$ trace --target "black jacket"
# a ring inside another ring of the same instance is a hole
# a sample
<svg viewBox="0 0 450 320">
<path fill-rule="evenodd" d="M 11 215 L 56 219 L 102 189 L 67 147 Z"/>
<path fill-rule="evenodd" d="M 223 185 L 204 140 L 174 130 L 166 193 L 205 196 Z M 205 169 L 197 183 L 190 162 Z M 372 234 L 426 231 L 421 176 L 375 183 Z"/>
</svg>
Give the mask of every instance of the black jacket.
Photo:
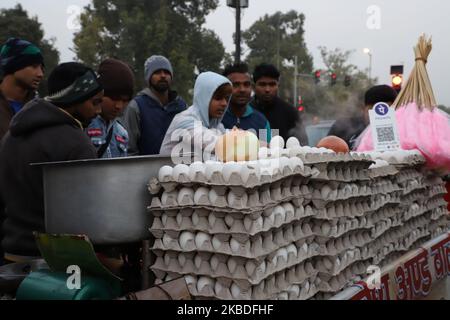
<svg viewBox="0 0 450 320">
<path fill-rule="evenodd" d="M 299 113 L 294 107 L 278 97 L 277 96 L 271 105 L 265 105 L 261 103 L 255 98 L 250 104 L 253 107 L 263 113 L 269 122 L 272 130 L 279 130 L 279 134 L 286 142 L 291 137 L 297 137 L 299 140 L 302 146 L 308 145 L 308 139 L 304 125 Z M 271 135 L 275 137 L 275 134 Z"/>
<path fill-rule="evenodd" d="M 0 149 L 0 192 L 5 208 L 5 220 L 3 225 L 4 237 L 2 244 L 4 251 L 13 255 L 30 256 L 40 256 L 32 234 L 33 231 L 45 232 L 45 223 L 42 168 L 29 166 L 33 163 L 55 162 L 96 158 L 96 152 L 88 137 L 84 133 L 78 122 L 68 114 L 57 107 L 41 99 L 36 99 L 27 104 L 12 120 L 10 130 L 5 136 Z"/>
<path fill-rule="evenodd" d="M 341 138 L 345 140 L 351 150 L 355 150 L 355 144 L 356 140 L 360 135 L 366 128 L 367 126 L 362 116 L 358 115 L 354 115 L 356 116 L 342 118 L 337 120 L 330 130 L 329 135 L 336 136 Z"/>
</svg>

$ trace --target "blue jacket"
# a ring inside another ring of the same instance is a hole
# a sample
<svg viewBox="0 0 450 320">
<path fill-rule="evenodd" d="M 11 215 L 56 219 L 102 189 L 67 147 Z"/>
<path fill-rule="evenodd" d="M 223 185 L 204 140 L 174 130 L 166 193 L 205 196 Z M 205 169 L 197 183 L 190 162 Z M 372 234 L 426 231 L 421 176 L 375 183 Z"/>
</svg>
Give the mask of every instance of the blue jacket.
<svg viewBox="0 0 450 320">
<path fill-rule="evenodd" d="M 243 130 L 250 130 L 254 132 L 260 139 L 266 138 L 269 144 L 271 140 L 271 128 L 269 123 L 266 117 L 260 112 L 254 109 L 249 105 L 248 105 L 245 112 L 243 116 L 239 118 L 232 112 L 231 108 L 228 109 L 222 121 L 222 122 L 226 129 L 232 129 L 236 127 Z"/>
<path fill-rule="evenodd" d="M 177 95 L 174 91 L 170 92 L 169 97 L 169 103 L 163 106 L 150 89 L 146 88 L 128 105 L 123 120 L 129 135 L 129 147 L 128 152 L 130 156 L 143 155 L 155 155 L 159 154 L 161 146 L 167 131 L 175 116 L 180 113 L 186 110 L 187 106 L 183 99 Z"/>
<path fill-rule="evenodd" d="M 109 130 L 113 130 L 111 141 L 102 158 L 107 159 L 112 158 L 127 157 L 128 155 L 127 148 L 128 150 L 128 140 L 129 142 L 128 134 L 125 128 L 121 125 L 117 119 L 111 122 L 108 126 L 105 121 L 101 116 L 97 116 L 90 124 L 86 130 L 87 134 L 91 140 L 97 151 L 105 144 L 109 133 Z"/>
</svg>

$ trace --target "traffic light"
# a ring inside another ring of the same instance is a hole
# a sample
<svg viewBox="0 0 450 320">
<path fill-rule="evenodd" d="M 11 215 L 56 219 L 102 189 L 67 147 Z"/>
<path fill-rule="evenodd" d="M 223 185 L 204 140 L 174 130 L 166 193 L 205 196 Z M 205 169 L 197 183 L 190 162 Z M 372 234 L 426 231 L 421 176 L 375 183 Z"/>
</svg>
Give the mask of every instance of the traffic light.
<svg viewBox="0 0 450 320">
<path fill-rule="evenodd" d="M 304 103 L 302 98 L 300 95 L 298 98 L 298 105 L 297 107 L 299 112 L 301 112 L 305 111 L 305 108 L 303 104 Z"/>
<path fill-rule="evenodd" d="M 331 82 L 330 80 L 331 86 L 333 86 L 337 84 L 337 75 L 336 73 L 332 73 L 331 76 Z"/>
<path fill-rule="evenodd" d="M 404 67 L 401 65 L 397 66 L 391 66 L 391 76 L 392 88 L 398 92 L 398 93 L 401 91 L 403 83 L 403 77 Z"/>
<path fill-rule="evenodd" d="M 399 93 L 401 91 L 403 82 L 403 76 L 400 74 L 394 74 L 396 75 L 392 75 L 392 85 L 393 89 L 397 91 Z"/>
<path fill-rule="evenodd" d="M 347 75 L 346 77 L 345 75 L 344 85 L 345 87 L 349 87 L 351 86 L 352 78 L 352 77 Z"/>
<path fill-rule="evenodd" d="M 319 84 L 321 80 L 321 72 L 322 71 L 318 70 L 316 71 L 315 71 L 314 75 L 316 85 L 317 84 Z"/>
</svg>

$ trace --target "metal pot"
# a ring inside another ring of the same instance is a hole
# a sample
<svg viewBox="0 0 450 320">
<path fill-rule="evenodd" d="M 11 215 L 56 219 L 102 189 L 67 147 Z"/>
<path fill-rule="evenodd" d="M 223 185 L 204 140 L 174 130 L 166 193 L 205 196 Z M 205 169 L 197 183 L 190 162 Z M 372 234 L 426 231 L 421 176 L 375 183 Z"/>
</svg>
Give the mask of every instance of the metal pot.
<svg viewBox="0 0 450 320">
<path fill-rule="evenodd" d="M 151 196 L 147 188 L 149 180 L 158 176 L 159 169 L 163 166 L 173 164 L 169 157 L 152 156 L 140 157 L 79 161 L 39 164 L 43 169 L 46 232 L 57 234 L 78 234 L 87 235 L 92 243 L 99 245 L 108 245 L 138 242 L 151 237 L 149 229 L 153 220 L 147 209 L 151 202 Z"/>
</svg>

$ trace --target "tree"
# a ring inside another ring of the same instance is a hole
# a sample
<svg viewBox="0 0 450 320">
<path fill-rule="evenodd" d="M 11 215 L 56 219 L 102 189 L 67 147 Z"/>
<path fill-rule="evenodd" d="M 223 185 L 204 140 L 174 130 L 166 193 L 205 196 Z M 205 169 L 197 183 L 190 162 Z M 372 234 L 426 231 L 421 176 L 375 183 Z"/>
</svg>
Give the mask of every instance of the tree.
<svg viewBox="0 0 450 320">
<path fill-rule="evenodd" d="M 307 50 L 304 38 L 304 30 L 305 16 L 293 10 L 286 13 L 278 12 L 272 15 L 266 15 L 257 21 L 247 30 L 243 32 L 243 38 L 250 51 L 247 58 L 247 62 L 251 68 L 263 62 L 272 63 L 278 67 L 282 75 L 282 80 L 280 93 L 285 99 L 292 98 L 292 94 L 294 70 L 294 57 L 297 56 L 298 60 L 298 69 L 300 73 L 312 73 L 313 59 Z"/>
<path fill-rule="evenodd" d="M 181 95 L 188 98 L 193 87 L 195 79 L 195 71 L 219 71 L 225 52 L 223 44 L 215 33 L 202 27 L 208 14 L 217 7 L 218 0 L 193 0 L 189 1 L 173 0 L 146 1 L 140 0 L 93 0 L 92 4 L 87 6 L 80 19 L 82 30 L 76 34 L 74 41 L 74 50 L 79 60 L 94 68 L 104 59 L 108 57 L 114 57 L 129 63 L 136 73 L 139 86 L 144 86 L 144 64 L 146 59 L 153 54 L 160 54 L 170 58 L 174 68 L 174 85 Z"/>
<path fill-rule="evenodd" d="M 365 91 L 376 83 L 378 79 L 368 79 L 367 73 L 358 69 L 355 65 L 348 63 L 354 51 L 344 51 L 340 49 L 329 50 L 325 47 L 319 47 L 325 68 L 322 72 L 322 82 L 318 85 L 314 84 L 312 80 L 302 80 L 300 83 L 300 91 L 304 93 L 303 98 L 309 114 L 313 116 L 318 116 L 325 119 L 334 119 L 345 114 L 349 114 L 353 112 L 364 103 L 363 99 Z M 334 86 L 330 86 L 330 78 L 332 73 L 336 73 L 338 83 Z M 348 87 L 344 86 L 344 82 L 345 76 L 351 76 L 351 85 Z"/>
<path fill-rule="evenodd" d="M 19 3 L 13 8 L 0 10 L 0 45 L 4 44 L 9 38 L 14 37 L 23 39 L 31 42 L 40 48 L 44 57 L 45 69 L 45 77 L 39 89 L 40 96 L 45 96 L 47 93 L 47 80 L 50 73 L 59 63 L 59 53 L 54 44 L 55 40 L 53 39 L 48 40 L 44 39 L 44 32 L 41 24 L 36 17 L 29 17 L 27 11 L 25 11 Z"/>
</svg>

